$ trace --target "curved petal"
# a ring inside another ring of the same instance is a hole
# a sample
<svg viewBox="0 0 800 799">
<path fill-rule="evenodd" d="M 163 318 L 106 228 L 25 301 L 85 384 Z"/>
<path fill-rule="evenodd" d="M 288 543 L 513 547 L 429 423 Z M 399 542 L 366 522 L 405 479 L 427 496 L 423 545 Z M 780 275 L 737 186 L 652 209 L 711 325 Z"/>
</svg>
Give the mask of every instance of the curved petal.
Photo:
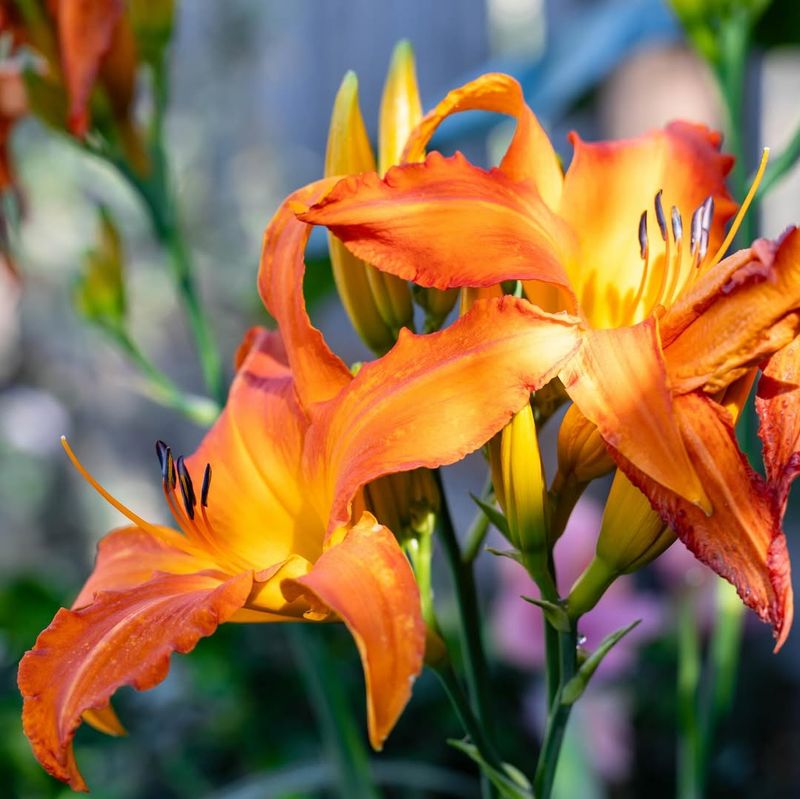
<svg viewBox="0 0 800 799">
<path fill-rule="evenodd" d="M 344 621 L 354 638 L 360 654 L 366 679 L 368 726 L 370 741 L 375 750 L 380 748 L 410 698 L 412 685 L 422 668 L 425 648 L 425 626 L 421 614 L 419 591 L 409 564 L 392 533 L 367 512 L 340 542 L 327 549 L 307 575 L 283 583 L 287 599 L 296 600 L 304 596 L 311 604 L 314 613 L 334 612 Z"/>
<path fill-rule="evenodd" d="M 448 158 L 434 152 L 424 162 L 391 168 L 382 180 L 374 172 L 345 178 L 322 200 L 299 215 L 302 220 L 326 226 L 356 255 L 381 270 L 424 286 L 442 289 L 465 286 L 482 287 L 510 279 L 536 279 L 569 287 L 561 262 L 573 239 L 571 231 L 545 206 L 532 181 L 513 181 L 496 169 L 487 172 L 470 164 L 460 153 Z"/>
<path fill-rule="evenodd" d="M 292 374 L 281 360 L 281 343 L 278 333 L 257 329 L 245 337 L 251 346 L 246 355 L 239 353 L 241 365 L 233 382 L 225 409 L 186 464 L 199 497 L 206 463 L 211 465 L 211 477 L 207 495 L 207 508 L 200 502 L 197 506 L 194 525 L 187 526 L 197 546 L 204 547 L 233 573 L 248 568 L 259 570 L 284 561 L 293 553 L 314 561 L 321 551 L 325 520 L 310 505 L 315 493 L 301 474 L 302 451 L 307 421 L 296 399 Z"/>
<path fill-rule="evenodd" d="M 619 451 L 639 469 L 658 482 L 697 505 L 708 508 L 708 499 L 689 458 L 674 416 L 671 396 L 662 355 L 656 321 L 651 317 L 638 325 L 616 329 L 587 331 L 580 347 L 559 375 L 567 392 L 585 416 L 596 426 L 607 443 Z"/>
<path fill-rule="evenodd" d="M 440 124 L 452 114 L 470 110 L 480 110 L 510 115 L 516 118 L 518 127 L 500 166 L 500 170 L 513 180 L 531 180 L 546 203 L 552 208 L 557 207 L 564 179 L 560 161 L 539 121 L 527 105 L 520 84 L 511 76 L 500 73 L 488 73 L 450 92 L 420 123 L 410 135 L 403 154 L 402 162 L 415 162 L 423 159 L 427 145 Z"/>
<path fill-rule="evenodd" d="M 89 122 L 88 109 L 90 95 L 104 57 L 109 51 L 116 27 L 122 17 L 124 10 L 124 0 L 60 0 L 57 16 L 60 48 L 65 81 L 70 100 L 69 111 L 69 127 L 74 135 L 81 137 L 86 134 Z"/>
<path fill-rule="evenodd" d="M 337 183 L 335 178 L 319 181 L 297 191 L 282 204 L 265 231 L 258 280 L 259 293 L 269 313 L 276 319 L 285 345 L 297 392 L 305 409 L 330 398 L 349 382 L 351 376 L 346 366 L 328 347 L 321 333 L 311 323 L 306 309 L 303 290 L 305 270 L 304 252 L 311 229 L 308 225 L 298 222 L 292 209 L 296 204 L 307 205 L 315 202 Z"/>
<path fill-rule="evenodd" d="M 328 534 L 350 518 L 350 504 L 358 488 L 385 474 L 453 463 L 483 444 L 509 421 L 534 391 L 549 381 L 578 346 L 581 332 L 574 317 L 546 315 L 525 301 L 508 297 L 498 300 L 481 300 L 457 322 L 439 333 L 419 337 L 404 331 L 393 349 L 384 357 L 363 367 L 349 387 L 323 409 L 309 431 L 306 443 L 307 472 L 324 472 L 331 501 Z"/>
<path fill-rule="evenodd" d="M 662 329 L 670 338 L 665 350 L 668 373 L 675 392 L 685 393 L 701 387 L 710 394 L 719 391 L 752 367 L 793 340 L 800 328 L 800 230 L 793 229 L 778 242 L 757 241 L 752 248 L 727 259 L 704 276 L 677 306 L 666 313 L 662 321 Z"/>
<path fill-rule="evenodd" d="M 800 336 L 774 354 L 765 365 L 763 374 L 759 381 L 755 403 L 760 422 L 759 435 L 763 443 L 763 458 L 768 482 L 775 494 L 779 509 L 784 512 L 791 483 L 800 471 Z"/>
<path fill-rule="evenodd" d="M 95 568 L 72 605 L 72 611 L 91 604 L 96 593 L 109 590 L 122 590 L 134 587 L 148 581 L 159 572 L 174 574 L 186 574 L 221 568 L 206 552 L 195 547 L 183 536 L 168 528 L 160 527 L 148 531 L 135 527 L 127 527 L 110 532 L 98 544 Z"/>
<path fill-rule="evenodd" d="M 210 574 L 162 575 L 132 590 L 99 593 L 92 604 L 78 611 L 61 610 L 20 663 L 18 681 L 23 698 L 23 724 L 36 756 L 47 771 L 76 790 L 88 790 L 74 759 L 72 742 L 82 714 L 88 710 L 106 708 L 115 689 L 130 684 L 138 690 L 149 689 L 166 678 L 170 654 L 191 652 L 199 639 L 209 635 L 246 601 L 253 579 L 249 572 L 231 578 Z"/>
<path fill-rule="evenodd" d="M 675 398 L 675 411 L 691 458 L 713 506 L 713 513 L 708 516 L 676 494 L 658 485 L 623 459 L 620 464 L 634 484 L 647 496 L 666 524 L 672 528 L 696 557 L 734 585 L 745 604 L 756 612 L 762 620 L 772 625 L 777 640 L 776 650 L 781 647 L 790 629 L 794 612 L 789 560 L 785 537 L 780 525 L 780 513 L 763 479 L 752 470 L 738 447 L 730 416 L 711 400 L 698 392 Z"/>
<path fill-rule="evenodd" d="M 566 174 L 559 212 L 579 236 L 579 253 L 570 270 L 570 277 L 584 312 L 594 325 L 602 327 L 630 324 L 647 316 L 656 302 L 665 269 L 665 252 L 654 209 L 654 197 L 660 190 L 668 224 L 671 206 L 675 206 L 681 214 L 687 237 L 693 212 L 709 195 L 714 197 L 716 212 L 710 229 L 709 251 L 713 253 L 723 240 L 725 223 L 736 209 L 725 187 L 725 178 L 732 165 L 732 159 L 719 153 L 721 137 L 705 128 L 684 123 L 674 123 L 663 130 L 658 130 L 636 139 L 586 144 L 575 134 L 570 135 L 576 151 Z M 643 279 L 643 263 L 637 229 L 642 211 L 648 211 L 648 235 L 650 255 L 650 277 L 642 304 L 633 301 Z M 676 288 L 691 272 L 691 252 L 687 240 L 677 261 L 673 255 L 660 301 L 668 306 L 673 271 L 679 270 Z"/>
</svg>

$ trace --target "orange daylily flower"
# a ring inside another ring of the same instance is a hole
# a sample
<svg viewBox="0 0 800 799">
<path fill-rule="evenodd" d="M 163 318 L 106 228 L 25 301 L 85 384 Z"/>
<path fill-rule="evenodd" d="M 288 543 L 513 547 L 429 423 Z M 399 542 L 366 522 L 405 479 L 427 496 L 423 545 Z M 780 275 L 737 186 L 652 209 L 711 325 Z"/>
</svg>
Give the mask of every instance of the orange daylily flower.
<svg viewBox="0 0 800 799">
<path fill-rule="evenodd" d="M 87 788 L 74 760 L 72 739 L 82 719 L 111 734 L 122 729 L 108 702 L 118 687 L 152 688 L 165 677 L 171 652 L 186 653 L 225 621 L 343 620 L 356 640 L 366 676 L 370 741 L 378 749 L 410 697 L 411 685 L 422 666 L 425 637 L 416 582 L 394 535 L 364 509 L 362 487 L 385 474 L 454 462 L 485 443 L 578 346 L 578 319 L 548 315 L 513 297 L 478 305 L 455 326 L 425 338 L 404 331 L 388 355 L 364 366 L 354 378 L 309 321 L 302 295 L 305 246 L 310 229 L 284 204 L 267 230 L 258 285 L 282 332 L 250 331 L 237 357 L 238 369 L 225 410 L 191 458 L 177 460 L 164 444 L 157 444 L 165 497 L 180 532 L 141 519 L 108 494 L 75 462 L 90 482 L 133 523 L 101 540 L 95 569 L 70 611 L 62 609 L 20 663 L 19 685 L 24 698 L 23 723 L 37 757 L 49 772 L 78 790 Z M 519 351 L 519 368 L 487 398 L 484 393 L 498 359 L 508 361 Z M 332 184 L 324 182 L 291 198 L 291 203 L 311 201 Z"/>
<path fill-rule="evenodd" d="M 567 393 L 600 434 L 620 467 L 698 558 L 735 584 L 744 602 L 773 626 L 780 646 L 788 632 L 793 614 L 781 504 L 772 501 L 772 488 L 751 469 L 735 442 L 732 417 L 714 400 L 764 358 L 793 342 L 800 326 L 800 235 L 793 229 L 777 242 L 760 241 L 720 262 L 735 232 L 723 230 L 736 208 L 724 184 L 733 159 L 720 153 L 721 136 L 703 127 L 680 122 L 631 141 L 586 143 L 573 134 L 574 156 L 565 174 L 551 144 L 512 77 L 492 73 L 450 93 L 412 133 L 404 153 L 408 164 L 390 170 L 383 180 L 373 173 L 344 179 L 316 205 L 297 209 L 302 220 L 327 226 L 352 252 L 383 270 L 429 287 L 485 287 L 510 279 L 523 280 L 528 299 L 546 311 L 568 310 L 582 319 L 581 345 L 558 372 Z M 449 115 L 474 108 L 514 115 L 517 129 L 499 168 L 485 171 L 458 154 L 448 159 L 434 152 L 421 164 L 413 163 L 441 121 Z"/>
<path fill-rule="evenodd" d="M 130 113 L 133 101 L 137 66 L 136 44 L 125 0 L 61 0 L 57 2 L 37 0 L 23 5 L 13 0 L 4 0 L 0 9 L 0 32 L 9 32 L 14 46 L 30 45 L 46 62 L 45 79 L 67 92 L 67 123 L 70 133 L 82 139 L 90 127 L 90 99 L 95 86 L 99 84 L 105 91 L 113 116 L 120 126 L 123 137 L 132 137 Z"/>
</svg>

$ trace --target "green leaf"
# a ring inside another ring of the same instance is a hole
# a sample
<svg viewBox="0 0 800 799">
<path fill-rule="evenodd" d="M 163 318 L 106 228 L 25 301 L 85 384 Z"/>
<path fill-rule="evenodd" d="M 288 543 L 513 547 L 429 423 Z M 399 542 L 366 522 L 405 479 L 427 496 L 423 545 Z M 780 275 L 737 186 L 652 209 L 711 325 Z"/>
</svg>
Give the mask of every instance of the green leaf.
<svg viewBox="0 0 800 799">
<path fill-rule="evenodd" d="M 560 700 L 563 705 L 571 705 L 582 695 L 589 681 L 604 658 L 619 641 L 636 627 L 642 620 L 636 620 L 631 624 L 612 633 L 605 638 L 595 652 L 590 655 L 580 667 L 578 671 L 566 685 L 562 691 Z"/>
<path fill-rule="evenodd" d="M 508 522 L 503 513 L 495 507 L 470 493 L 470 497 L 489 519 L 492 524 L 510 541 L 510 532 Z"/>
<path fill-rule="evenodd" d="M 503 799 L 535 799 L 531 785 L 525 776 L 520 770 L 508 763 L 503 763 L 499 769 L 489 765 L 475 746 L 461 740 L 448 739 L 448 743 L 468 756 L 479 766 L 482 772 L 497 789 Z"/>
<path fill-rule="evenodd" d="M 540 608 L 543 612 L 548 622 L 557 630 L 561 632 L 569 632 L 571 628 L 570 620 L 565 608 L 559 604 L 542 599 L 522 595 L 522 599 Z"/>
</svg>

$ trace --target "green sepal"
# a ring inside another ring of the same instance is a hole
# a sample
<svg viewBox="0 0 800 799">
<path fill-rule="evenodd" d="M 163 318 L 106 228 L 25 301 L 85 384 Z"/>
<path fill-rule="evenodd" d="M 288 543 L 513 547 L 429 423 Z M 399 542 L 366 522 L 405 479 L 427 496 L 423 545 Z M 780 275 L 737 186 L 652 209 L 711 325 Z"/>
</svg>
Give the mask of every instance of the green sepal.
<svg viewBox="0 0 800 799">
<path fill-rule="evenodd" d="M 532 787 L 524 774 L 515 767 L 507 763 L 502 763 L 499 769 L 489 764 L 482 756 L 475 746 L 462 740 L 448 739 L 448 744 L 462 752 L 472 759 L 480 768 L 482 772 L 498 791 L 503 799 L 535 799 Z"/>
<path fill-rule="evenodd" d="M 502 550 L 492 547 L 486 547 L 486 551 L 494 556 L 508 558 L 524 566 L 522 555 L 522 553 L 515 549 L 506 550 Z"/>
<path fill-rule="evenodd" d="M 548 622 L 557 630 L 565 633 L 570 631 L 571 625 L 569 617 L 564 607 L 556 603 L 543 599 L 522 595 L 522 599 L 540 608 L 543 612 Z"/>
<path fill-rule="evenodd" d="M 508 522 L 504 514 L 499 510 L 493 506 L 485 502 L 470 492 L 471 498 L 484 514 L 488 517 L 490 521 L 503 535 L 506 539 L 510 540 L 510 531 Z"/>
<path fill-rule="evenodd" d="M 641 620 L 636 620 L 631 624 L 608 635 L 601 643 L 597 650 L 588 656 L 576 673 L 565 686 L 561 694 L 560 700 L 562 705 L 571 705 L 582 695 L 594 673 L 604 658 L 617 643 L 637 626 Z"/>
</svg>

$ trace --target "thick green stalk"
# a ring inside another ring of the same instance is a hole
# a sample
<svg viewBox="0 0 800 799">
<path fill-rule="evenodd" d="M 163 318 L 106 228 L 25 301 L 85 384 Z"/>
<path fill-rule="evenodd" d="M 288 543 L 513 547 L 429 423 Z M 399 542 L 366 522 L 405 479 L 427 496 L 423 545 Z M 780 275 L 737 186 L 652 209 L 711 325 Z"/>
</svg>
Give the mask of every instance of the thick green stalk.
<svg viewBox="0 0 800 799">
<path fill-rule="evenodd" d="M 492 737 L 494 732 L 493 712 L 489 689 L 489 676 L 482 638 L 480 614 L 473 569 L 471 564 L 464 563 L 447 502 L 440 473 L 436 470 L 435 474 L 442 498 L 441 510 L 439 516 L 439 535 L 452 576 L 460 615 L 461 632 L 469 692 L 477 716 L 486 734 Z"/>
<path fill-rule="evenodd" d="M 285 626 L 294 656 L 303 676 L 306 689 L 327 749 L 336 769 L 340 799 L 379 799 L 380 793 L 372 780 L 366 748 L 330 659 L 324 642 L 319 639 L 318 630 L 310 630 L 301 624 L 291 624 Z"/>
<path fill-rule="evenodd" d="M 549 711 L 544 737 L 537 764 L 534 779 L 534 788 L 536 799 L 550 799 L 562 745 L 571 710 L 572 704 L 563 702 L 562 695 L 565 687 L 577 670 L 577 630 L 575 624 L 571 623 L 569 631 L 558 631 L 559 678 L 557 691 Z"/>
</svg>

